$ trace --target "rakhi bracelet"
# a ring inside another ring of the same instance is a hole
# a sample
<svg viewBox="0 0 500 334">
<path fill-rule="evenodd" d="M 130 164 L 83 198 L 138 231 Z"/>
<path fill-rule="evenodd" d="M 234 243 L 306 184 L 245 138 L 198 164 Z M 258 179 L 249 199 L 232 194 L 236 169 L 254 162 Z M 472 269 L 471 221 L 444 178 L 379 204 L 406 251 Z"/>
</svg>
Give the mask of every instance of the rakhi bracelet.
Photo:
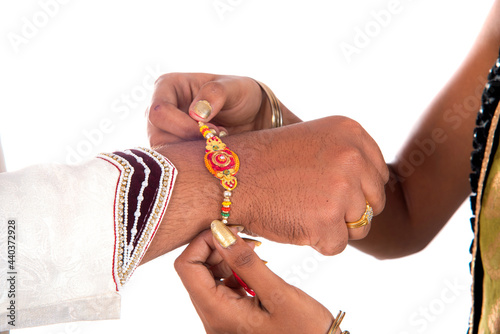
<svg viewBox="0 0 500 334">
<path fill-rule="evenodd" d="M 224 190 L 224 197 L 221 210 L 222 222 L 227 225 L 230 214 L 231 199 L 232 191 L 237 187 L 237 180 L 235 176 L 239 169 L 240 164 L 238 156 L 230 150 L 227 147 L 218 136 L 214 135 L 210 129 L 204 123 L 199 122 L 200 131 L 206 140 L 206 147 L 204 159 L 205 165 L 211 174 L 218 178 Z M 232 270 L 233 275 L 246 292 L 255 298 L 255 292 Z"/>
<path fill-rule="evenodd" d="M 228 149 L 218 136 L 214 135 L 210 129 L 204 123 L 199 122 L 200 131 L 206 140 L 206 146 L 204 159 L 205 165 L 210 173 L 220 180 L 221 185 L 224 189 L 224 197 L 222 203 L 221 212 L 222 222 L 227 225 L 230 214 L 232 191 L 237 187 L 237 179 L 235 176 L 239 169 L 240 164 L 238 156 L 235 153 Z"/>
</svg>

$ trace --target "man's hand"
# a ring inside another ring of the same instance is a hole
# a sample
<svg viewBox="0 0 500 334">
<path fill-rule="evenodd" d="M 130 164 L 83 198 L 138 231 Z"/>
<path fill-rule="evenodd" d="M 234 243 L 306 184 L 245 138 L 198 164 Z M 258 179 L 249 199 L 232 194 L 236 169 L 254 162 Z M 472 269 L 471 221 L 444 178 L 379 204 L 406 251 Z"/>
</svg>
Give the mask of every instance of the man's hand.
<svg viewBox="0 0 500 334">
<path fill-rule="evenodd" d="M 241 165 L 237 175 L 239 185 L 233 193 L 229 224 L 243 224 L 248 232 L 279 242 L 311 246 L 323 254 L 330 255 L 338 254 L 346 247 L 348 238 L 360 239 L 367 234 L 369 227 L 348 230 L 345 223 L 356 221 L 364 214 L 367 200 L 373 208 L 375 215 L 381 212 L 385 203 L 384 185 L 388 179 L 388 170 L 378 146 L 359 124 L 347 118 L 337 116 L 292 125 L 276 129 L 248 132 L 224 138 L 225 145 L 239 156 Z M 207 171 L 203 161 L 205 143 L 201 140 L 167 145 L 158 151 L 164 155 L 177 167 L 179 173 L 167 213 L 148 255 L 147 260 L 190 241 L 196 234 L 207 228 L 212 220 L 220 218 L 220 209 L 222 198 L 222 188 L 217 180 Z"/>
<path fill-rule="evenodd" d="M 335 116 L 280 128 L 250 133 L 225 138 L 225 143 L 240 156 L 241 165 L 238 175 L 239 186 L 233 193 L 231 223 L 243 223 L 248 231 L 274 241 L 302 245 L 309 245 L 325 255 L 339 254 L 347 244 L 348 238 L 357 239 L 365 237 L 371 225 L 356 229 L 347 229 L 346 222 L 356 221 L 363 215 L 367 202 L 372 206 L 375 215 L 383 210 L 385 203 L 384 185 L 388 181 L 389 173 L 381 152 L 375 142 L 359 124 L 352 120 L 344 117 Z"/>
</svg>

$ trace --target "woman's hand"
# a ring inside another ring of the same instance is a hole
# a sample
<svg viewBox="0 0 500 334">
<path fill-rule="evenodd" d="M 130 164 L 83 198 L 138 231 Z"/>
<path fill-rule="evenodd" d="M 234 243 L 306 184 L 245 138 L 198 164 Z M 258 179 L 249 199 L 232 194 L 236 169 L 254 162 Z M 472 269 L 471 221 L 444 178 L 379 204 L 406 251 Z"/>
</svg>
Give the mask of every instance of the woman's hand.
<svg viewBox="0 0 500 334">
<path fill-rule="evenodd" d="M 211 226 L 212 232 L 206 230 L 193 240 L 175 262 L 175 267 L 192 300 L 193 304 L 201 319 L 207 332 L 211 334 L 224 333 L 301 333 L 311 333 L 326 334 L 333 321 L 333 316 L 325 307 L 299 289 L 288 284 L 268 269 L 248 244 L 238 236 L 233 234 L 229 228 L 219 221 L 214 221 Z M 232 270 L 256 293 L 256 297 L 250 297 L 236 280 Z"/>
<path fill-rule="evenodd" d="M 171 73 L 160 76 L 156 82 L 151 105 L 147 111 L 149 140 L 152 147 L 156 147 L 171 143 L 200 138 L 197 122 L 202 121 L 218 132 L 222 131 L 232 134 L 255 130 L 271 128 L 271 109 L 267 97 L 256 81 L 248 77 L 230 76 L 199 73 Z M 284 124 L 289 124 L 301 121 L 281 104 Z"/>
</svg>

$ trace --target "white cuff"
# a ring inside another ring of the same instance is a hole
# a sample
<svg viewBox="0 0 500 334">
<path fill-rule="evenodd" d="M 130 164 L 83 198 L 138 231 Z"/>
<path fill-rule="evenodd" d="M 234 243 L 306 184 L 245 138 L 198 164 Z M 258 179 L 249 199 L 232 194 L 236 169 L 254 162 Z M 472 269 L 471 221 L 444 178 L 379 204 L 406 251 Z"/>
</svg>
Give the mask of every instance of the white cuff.
<svg viewBox="0 0 500 334">
<path fill-rule="evenodd" d="M 137 149 L 105 155 L 77 166 L 53 165 L 33 166 L 17 172 L 0 173 L 0 331 L 72 321 L 115 319 L 120 317 L 120 296 L 117 291 L 130 277 L 144 255 L 164 215 L 176 176 L 176 169 L 167 159 L 147 149 Z M 135 195 L 135 207 L 124 205 L 121 217 L 128 224 L 120 223 L 120 198 L 124 199 Z M 127 168 L 136 170 L 125 179 Z M 8 323 L 13 312 L 15 327 Z M 15 254 L 9 258 L 9 246 L 14 246 L 10 252 Z M 123 214 L 132 213 L 133 219 Z M 135 220 L 135 212 L 141 212 Z"/>
</svg>

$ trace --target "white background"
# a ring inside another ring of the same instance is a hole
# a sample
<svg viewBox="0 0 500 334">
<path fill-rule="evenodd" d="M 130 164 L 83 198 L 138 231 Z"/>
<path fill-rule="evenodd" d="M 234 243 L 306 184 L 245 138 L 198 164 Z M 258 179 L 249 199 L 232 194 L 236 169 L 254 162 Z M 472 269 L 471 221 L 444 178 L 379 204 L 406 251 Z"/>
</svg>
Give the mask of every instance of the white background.
<svg viewBox="0 0 500 334">
<path fill-rule="evenodd" d="M 390 0 L 317 1 L 209 0 L 175 1 L 42 1 L 25 0 L 0 2 L 1 51 L 0 74 L 0 132 L 8 170 L 15 170 L 35 163 L 56 162 L 64 163 L 89 158 L 98 153 L 147 144 L 144 114 L 151 92 L 151 85 L 157 75 L 171 71 L 190 72 L 196 71 L 250 76 L 265 82 L 288 107 L 306 121 L 337 113 L 358 120 L 380 145 L 387 161 L 392 161 L 421 113 L 459 65 L 470 47 L 493 1 L 432 0 L 400 0 L 397 13 L 391 15 L 382 26 L 372 15 L 388 8 Z M 265 242 L 257 252 L 269 262 L 269 267 L 320 301 L 335 315 L 340 308 L 348 313 L 342 327 L 354 333 L 462 333 L 466 331 L 470 303 L 468 263 L 471 237 L 467 202 L 431 245 L 419 254 L 398 260 L 378 261 L 351 248 L 336 257 L 326 258 L 316 255 L 311 249 Z M 122 320 L 58 325 L 17 331 L 26 333 L 203 333 L 203 328 L 172 266 L 179 249 L 140 268 L 122 292 Z M 372 35 L 348 60 L 339 47 L 343 42 L 353 45 L 357 31 L 365 29 Z"/>
</svg>

